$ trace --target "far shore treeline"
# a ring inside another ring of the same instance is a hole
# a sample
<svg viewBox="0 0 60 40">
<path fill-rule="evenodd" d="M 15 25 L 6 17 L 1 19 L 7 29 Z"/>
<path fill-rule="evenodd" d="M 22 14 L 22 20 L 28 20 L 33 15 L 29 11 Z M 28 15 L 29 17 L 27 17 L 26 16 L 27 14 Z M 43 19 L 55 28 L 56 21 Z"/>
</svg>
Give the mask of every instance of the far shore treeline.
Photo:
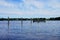
<svg viewBox="0 0 60 40">
<path fill-rule="evenodd" d="M 48 18 L 11 18 L 7 17 L 9 18 L 0 18 L 0 21 L 4 21 L 11 20 L 11 21 L 18 20 L 30 20 L 39 21 L 50 20 L 60 20 L 60 17 Z"/>
</svg>

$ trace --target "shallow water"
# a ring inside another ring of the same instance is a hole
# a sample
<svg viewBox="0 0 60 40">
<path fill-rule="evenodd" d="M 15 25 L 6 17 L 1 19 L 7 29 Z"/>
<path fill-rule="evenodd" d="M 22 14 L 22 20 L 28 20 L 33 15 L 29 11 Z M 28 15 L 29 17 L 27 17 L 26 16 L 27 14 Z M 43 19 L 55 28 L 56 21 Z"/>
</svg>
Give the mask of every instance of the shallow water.
<svg viewBox="0 0 60 40">
<path fill-rule="evenodd" d="M 60 40 L 60 21 L 49 21 L 43 22 L 39 22 L 25 21 L 8 21 L 10 22 L 6 21 L 0 21 L 0 40 Z"/>
</svg>

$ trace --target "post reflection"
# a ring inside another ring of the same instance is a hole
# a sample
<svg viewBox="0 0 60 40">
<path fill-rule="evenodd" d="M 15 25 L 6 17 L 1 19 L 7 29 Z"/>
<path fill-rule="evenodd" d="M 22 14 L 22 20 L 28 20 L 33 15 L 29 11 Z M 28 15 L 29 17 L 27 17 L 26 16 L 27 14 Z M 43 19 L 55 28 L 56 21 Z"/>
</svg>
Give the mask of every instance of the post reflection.
<svg viewBox="0 0 60 40">
<path fill-rule="evenodd" d="M 23 27 L 23 20 L 21 20 L 21 27 Z"/>
<path fill-rule="evenodd" d="M 9 28 L 9 20 L 8 22 L 8 30 Z"/>
<path fill-rule="evenodd" d="M 22 33 L 23 29 L 23 20 L 21 20 L 21 25 L 20 30 Z"/>
<path fill-rule="evenodd" d="M 8 18 L 8 35 L 9 33 L 9 16 Z"/>
<path fill-rule="evenodd" d="M 33 23 L 38 22 L 36 23 L 44 22 L 45 24 L 46 20 L 42 21 L 37 21 L 33 20 Z"/>
<path fill-rule="evenodd" d="M 8 22 L 8 34 L 7 39 L 9 40 L 9 19 Z"/>
<path fill-rule="evenodd" d="M 31 27 L 33 22 L 33 21 L 31 19 L 30 24 Z"/>
</svg>

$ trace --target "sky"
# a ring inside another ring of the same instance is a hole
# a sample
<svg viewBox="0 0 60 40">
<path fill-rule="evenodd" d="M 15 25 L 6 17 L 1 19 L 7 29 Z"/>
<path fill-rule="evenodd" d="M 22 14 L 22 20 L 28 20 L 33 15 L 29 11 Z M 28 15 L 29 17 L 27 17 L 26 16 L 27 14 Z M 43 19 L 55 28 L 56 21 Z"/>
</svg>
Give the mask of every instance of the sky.
<svg viewBox="0 0 60 40">
<path fill-rule="evenodd" d="M 35 18 L 39 17 L 37 18 L 43 17 L 47 17 L 45 18 L 52 17 L 60 17 L 60 0 L 0 0 L 0 18 L 3 17 L 3 18 L 8 17 L 12 17 L 13 18 L 17 17 L 22 18 L 20 17 L 25 18 Z"/>
</svg>

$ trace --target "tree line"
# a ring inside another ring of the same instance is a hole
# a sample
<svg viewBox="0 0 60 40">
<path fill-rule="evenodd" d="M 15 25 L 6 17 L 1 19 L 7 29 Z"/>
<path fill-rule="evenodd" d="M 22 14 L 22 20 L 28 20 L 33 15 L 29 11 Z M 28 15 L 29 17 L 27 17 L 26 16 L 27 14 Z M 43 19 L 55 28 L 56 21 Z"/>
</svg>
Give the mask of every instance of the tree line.
<svg viewBox="0 0 60 40">
<path fill-rule="evenodd" d="M 30 20 L 39 21 L 50 20 L 60 20 L 60 17 L 50 18 L 46 19 L 48 18 L 11 18 L 7 17 L 9 18 L 0 18 L 0 21 L 9 20 L 13 20 L 11 21 L 18 20 Z"/>
</svg>

